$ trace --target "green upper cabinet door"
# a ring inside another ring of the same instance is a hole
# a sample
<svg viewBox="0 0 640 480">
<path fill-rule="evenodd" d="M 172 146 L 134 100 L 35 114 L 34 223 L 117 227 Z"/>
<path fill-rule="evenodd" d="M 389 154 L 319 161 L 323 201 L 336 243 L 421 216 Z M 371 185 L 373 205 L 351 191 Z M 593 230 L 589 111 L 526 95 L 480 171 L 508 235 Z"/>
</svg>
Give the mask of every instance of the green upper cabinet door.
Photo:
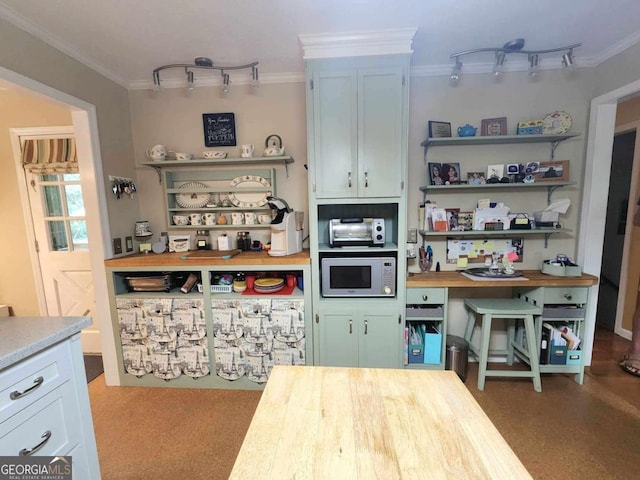
<svg viewBox="0 0 640 480">
<path fill-rule="evenodd" d="M 313 123 L 310 127 L 313 139 L 312 170 L 315 174 L 315 194 L 317 199 L 347 198 L 351 197 L 372 198 L 401 197 L 405 164 L 403 160 L 406 134 L 406 86 L 404 66 L 384 66 L 368 68 L 327 70 L 322 69 L 313 72 L 311 87 L 313 106 Z"/>
</svg>

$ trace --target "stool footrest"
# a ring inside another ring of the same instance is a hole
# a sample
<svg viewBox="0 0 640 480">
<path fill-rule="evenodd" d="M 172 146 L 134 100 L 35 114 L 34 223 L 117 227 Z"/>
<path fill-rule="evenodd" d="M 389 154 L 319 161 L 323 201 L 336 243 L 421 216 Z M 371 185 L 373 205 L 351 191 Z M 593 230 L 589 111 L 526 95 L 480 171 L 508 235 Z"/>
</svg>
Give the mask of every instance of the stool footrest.
<svg viewBox="0 0 640 480">
<path fill-rule="evenodd" d="M 493 370 L 487 369 L 484 376 L 501 377 L 528 378 L 534 378 L 536 377 L 535 373 L 527 370 Z"/>
</svg>

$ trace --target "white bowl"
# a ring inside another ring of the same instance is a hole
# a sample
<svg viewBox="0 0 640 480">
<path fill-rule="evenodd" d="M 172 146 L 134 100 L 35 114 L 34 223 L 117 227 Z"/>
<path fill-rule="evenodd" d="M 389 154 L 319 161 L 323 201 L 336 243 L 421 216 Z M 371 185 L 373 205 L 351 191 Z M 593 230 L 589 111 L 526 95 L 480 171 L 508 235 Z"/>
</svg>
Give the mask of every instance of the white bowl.
<svg viewBox="0 0 640 480">
<path fill-rule="evenodd" d="M 177 152 L 175 153 L 176 159 L 177 160 L 183 160 L 181 161 L 187 160 L 191 160 L 193 157 L 193 155 L 188 153 Z"/>
<path fill-rule="evenodd" d="M 227 153 L 222 151 L 207 151 L 203 152 L 203 157 L 207 159 L 225 158 L 227 157 Z"/>
</svg>

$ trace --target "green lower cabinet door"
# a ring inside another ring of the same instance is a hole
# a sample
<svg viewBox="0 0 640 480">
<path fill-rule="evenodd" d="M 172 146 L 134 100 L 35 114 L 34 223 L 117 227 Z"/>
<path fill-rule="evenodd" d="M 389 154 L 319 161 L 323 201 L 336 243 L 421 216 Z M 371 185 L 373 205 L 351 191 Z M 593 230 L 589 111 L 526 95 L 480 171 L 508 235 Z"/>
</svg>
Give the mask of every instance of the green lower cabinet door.
<svg viewBox="0 0 640 480">
<path fill-rule="evenodd" d="M 359 326 L 360 330 L 359 341 L 359 366 L 371 368 L 401 368 L 401 344 L 400 340 L 402 337 L 401 325 L 398 321 L 398 315 L 394 314 L 379 315 L 369 314 L 363 314 Z"/>
<path fill-rule="evenodd" d="M 352 315 L 346 314 L 320 314 L 317 332 L 319 339 L 319 357 L 320 365 L 327 366 L 358 367 L 358 334 L 357 321 Z"/>
</svg>

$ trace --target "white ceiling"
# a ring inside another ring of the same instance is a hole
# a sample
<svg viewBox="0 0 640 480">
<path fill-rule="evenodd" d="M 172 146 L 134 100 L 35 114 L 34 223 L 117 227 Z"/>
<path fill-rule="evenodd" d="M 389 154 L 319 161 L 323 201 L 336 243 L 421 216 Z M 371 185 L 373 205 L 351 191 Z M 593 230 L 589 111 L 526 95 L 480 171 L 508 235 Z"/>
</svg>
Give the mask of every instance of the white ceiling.
<svg viewBox="0 0 640 480">
<path fill-rule="evenodd" d="M 335 33 L 417 27 L 411 63 L 414 74 L 433 75 L 449 74 L 452 64 L 449 55 L 457 51 L 485 47 L 499 47 L 509 40 L 520 37 L 526 39 L 525 49 L 547 49 L 581 42 L 582 46 L 574 52 L 579 66 L 593 66 L 640 41 L 640 0 L 275 0 L 11 0 L 0 0 L 0 16 L 10 21 L 126 87 L 139 88 L 151 86 L 153 68 L 172 63 L 191 63 L 196 56 L 210 57 L 218 64 L 238 64 L 258 60 L 262 83 L 303 77 L 302 51 L 298 38 L 300 34 Z M 492 68 L 493 55 L 487 52 L 463 59 L 466 68 L 475 71 Z M 560 54 L 541 58 L 541 68 L 557 68 Z M 164 71 L 163 79 L 172 75 L 185 76 L 183 71 Z"/>
</svg>

